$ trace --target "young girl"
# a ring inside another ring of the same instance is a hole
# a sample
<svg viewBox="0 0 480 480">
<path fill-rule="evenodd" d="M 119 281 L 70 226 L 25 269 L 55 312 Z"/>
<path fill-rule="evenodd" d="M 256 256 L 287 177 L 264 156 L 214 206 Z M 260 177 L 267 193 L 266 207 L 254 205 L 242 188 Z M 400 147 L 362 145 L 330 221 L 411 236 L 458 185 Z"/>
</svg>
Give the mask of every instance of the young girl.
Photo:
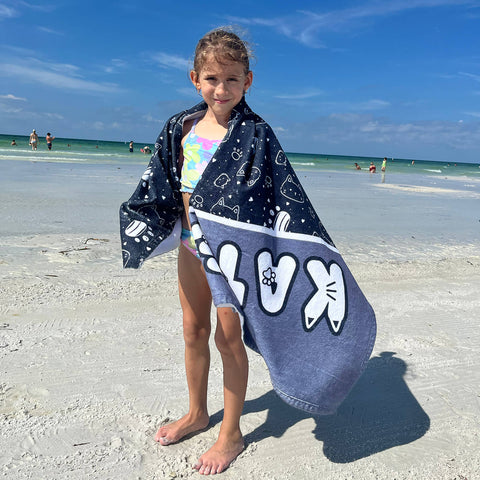
<svg viewBox="0 0 480 480">
<path fill-rule="evenodd" d="M 193 69 L 190 74 L 191 81 L 208 106 L 204 116 L 199 119 L 185 122 L 179 164 L 183 164 L 181 172 L 181 187 L 184 209 L 182 217 L 182 239 L 178 260 L 178 276 L 180 301 L 183 312 L 183 325 L 185 345 L 185 361 L 189 398 L 189 411 L 184 417 L 159 429 L 154 439 L 163 445 L 174 444 L 190 433 L 206 428 L 209 422 L 207 406 L 207 388 L 210 360 L 209 351 L 211 292 L 193 240 L 188 213 L 190 197 L 205 168 L 227 131 L 229 119 L 233 108 L 240 102 L 252 83 L 252 73 L 249 68 L 249 55 L 246 46 L 236 34 L 217 29 L 201 39 L 196 49 Z M 217 441 L 199 460 L 195 467 L 201 474 L 214 474 L 222 472 L 238 455 L 244 448 L 239 422 L 243 407 L 247 386 L 248 364 L 239 317 L 230 307 L 219 307 L 217 311 L 217 323 L 215 333 L 215 342 L 222 358 L 224 373 L 224 416 Z"/>
<path fill-rule="evenodd" d="M 224 471 L 245 447 L 239 423 L 246 393 L 248 365 L 244 343 L 262 355 L 267 365 L 275 392 L 288 404 L 311 413 L 332 414 L 356 381 L 365 367 L 373 347 L 376 329 L 374 314 L 318 217 L 270 126 L 248 107 L 243 96 L 252 84 L 248 48 L 238 36 L 224 29 L 217 29 L 204 36 L 197 45 L 191 81 L 204 99 L 201 103 L 170 118 L 159 135 L 150 163 L 132 197 L 120 207 L 120 219 L 123 261 L 126 268 L 139 268 L 144 260 L 171 248 L 170 239 L 181 238 L 178 262 L 179 295 L 182 308 L 189 409 L 185 416 L 157 431 L 155 438 L 164 447 L 208 426 L 207 391 L 210 356 L 209 347 L 211 302 L 217 306 L 215 341 L 223 362 L 224 416 L 217 441 L 196 463 L 195 468 L 202 474 L 215 474 Z"/>
</svg>

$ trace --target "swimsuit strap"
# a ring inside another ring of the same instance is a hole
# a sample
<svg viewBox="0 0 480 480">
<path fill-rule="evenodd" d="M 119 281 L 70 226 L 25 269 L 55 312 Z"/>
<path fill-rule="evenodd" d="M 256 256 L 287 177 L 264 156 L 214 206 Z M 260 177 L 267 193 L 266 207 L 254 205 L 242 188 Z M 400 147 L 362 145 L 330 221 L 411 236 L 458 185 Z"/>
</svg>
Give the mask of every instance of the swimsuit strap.
<svg viewBox="0 0 480 480">
<path fill-rule="evenodd" d="M 195 128 L 200 118 L 196 117 L 194 120 L 191 130 L 190 130 L 186 140 L 192 136 L 196 136 L 197 138 L 201 140 L 205 140 L 213 143 L 216 144 L 220 143 L 223 140 L 224 136 L 220 139 L 214 139 L 214 140 L 203 137 L 201 137 L 197 134 L 195 132 Z M 194 145 L 200 143 L 194 140 L 193 141 Z"/>
<path fill-rule="evenodd" d="M 198 117 L 194 119 L 191 130 L 190 129 L 190 133 L 195 134 L 195 128 L 197 123 L 199 119 Z"/>
</svg>

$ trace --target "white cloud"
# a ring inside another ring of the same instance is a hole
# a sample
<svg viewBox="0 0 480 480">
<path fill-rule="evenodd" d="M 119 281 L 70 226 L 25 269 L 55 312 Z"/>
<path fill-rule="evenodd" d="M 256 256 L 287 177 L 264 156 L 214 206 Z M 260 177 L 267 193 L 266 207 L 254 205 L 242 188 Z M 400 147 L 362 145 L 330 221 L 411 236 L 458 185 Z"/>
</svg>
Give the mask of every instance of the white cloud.
<svg viewBox="0 0 480 480">
<path fill-rule="evenodd" d="M 480 82 L 480 75 L 477 75 L 465 72 L 459 72 L 459 75 L 472 79 L 477 82 Z"/>
<path fill-rule="evenodd" d="M 124 60 L 115 58 L 110 60 L 110 64 L 108 65 L 102 65 L 101 68 L 104 72 L 111 74 L 111 73 L 115 73 L 128 67 L 128 62 Z"/>
<path fill-rule="evenodd" d="M 151 55 L 151 59 L 161 66 L 163 67 L 184 70 L 184 71 L 188 70 L 192 67 L 192 63 L 188 60 L 182 57 L 175 55 L 168 54 L 161 52 L 159 52 Z"/>
<path fill-rule="evenodd" d="M 247 25 L 256 25 L 273 28 L 283 35 L 312 48 L 325 48 L 325 44 L 318 38 L 321 33 L 329 31 L 337 32 L 350 31 L 362 22 L 371 21 L 379 17 L 386 17 L 399 14 L 405 11 L 423 8 L 435 8 L 453 5 L 463 5 L 468 6 L 476 4 L 475 0 L 391 0 L 389 1 L 367 1 L 362 5 L 354 7 L 317 13 L 317 12 L 301 10 L 284 17 L 269 18 L 247 17 L 228 17 L 229 21 Z"/>
<path fill-rule="evenodd" d="M 275 98 L 284 99 L 294 100 L 298 100 L 307 99 L 322 95 L 324 94 L 324 92 L 320 90 L 312 89 L 314 90 L 307 90 L 303 92 L 299 93 L 291 94 L 286 94 L 276 95 Z"/>
<path fill-rule="evenodd" d="M 53 88 L 71 90 L 88 93 L 116 93 L 122 91 L 117 85 L 108 83 L 99 83 L 81 78 L 78 74 L 79 68 L 73 65 L 65 64 L 48 64 L 44 62 L 36 62 L 35 66 L 30 66 L 19 64 L 10 64 L 6 63 L 0 64 L 0 75 L 5 76 L 14 77 L 23 82 L 31 82 L 46 85 Z"/>
<path fill-rule="evenodd" d="M 42 115 L 50 119 L 61 120 L 65 119 L 64 118 L 64 116 L 60 114 L 54 113 L 43 112 Z"/>
<path fill-rule="evenodd" d="M 360 110 L 376 110 L 388 107 L 390 106 L 390 103 L 386 101 L 377 99 L 372 99 L 364 102 L 360 102 L 356 107 Z"/>
<path fill-rule="evenodd" d="M 3 18 L 12 18 L 20 15 L 19 14 L 18 11 L 5 5 L 0 4 L 0 20 Z"/>
<path fill-rule="evenodd" d="M 45 33 L 56 35 L 60 35 L 58 36 L 64 35 L 64 33 L 46 27 L 40 26 L 38 26 L 37 29 Z"/>
<path fill-rule="evenodd" d="M 336 112 L 332 114 L 344 117 L 352 118 L 356 118 L 357 114 L 355 113 L 347 113 L 350 112 L 361 112 L 379 110 L 389 107 L 391 103 L 387 101 L 379 99 L 372 99 L 363 101 L 355 102 L 321 102 L 321 108 Z"/>
<path fill-rule="evenodd" d="M 22 101 L 26 101 L 26 98 L 21 97 L 17 97 L 11 94 L 6 94 L 8 95 L 0 95 L 0 99 L 1 98 L 9 100 Z"/>
<path fill-rule="evenodd" d="M 283 132 L 278 131 L 279 140 L 288 151 L 305 151 L 305 145 L 309 145 L 309 151 L 351 155 L 382 156 L 391 151 L 393 156 L 400 158 L 446 159 L 453 154 L 474 160 L 480 141 L 480 121 L 476 120 L 468 122 L 449 121 L 395 122 L 365 114 L 335 114 L 327 116 L 317 117 L 309 121 L 289 125 L 288 130 Z"/>
<path fill-rule="evenodd" d="M 163 124 L 165 120 L 160 118 L 156 118 L 154 117 L 150 114 L 146 114 L 142 116 L 142 119 L 149 123 L 154 123 Z"/>
<path fill-rule="evenodd" d="M 9 114 L 9 115 L 13 114 L 17 114 L 23 111 L 21 110 L 23 109 L 8 106 L 1 103 L 0 104 L 0 111 L 4 114 Z"/>
</svg>

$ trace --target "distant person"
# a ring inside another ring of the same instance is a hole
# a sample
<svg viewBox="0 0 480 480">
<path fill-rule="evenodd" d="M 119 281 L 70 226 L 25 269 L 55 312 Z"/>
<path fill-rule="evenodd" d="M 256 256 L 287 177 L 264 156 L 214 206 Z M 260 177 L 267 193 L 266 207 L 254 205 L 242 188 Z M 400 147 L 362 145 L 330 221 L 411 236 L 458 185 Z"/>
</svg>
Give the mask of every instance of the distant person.
<svg viewBox="0 0 480 480">
<path fill-rule="evenodd" d="M 369 168 L 370 173 L 375 173 L 376 171 L 376 167 L 374 163 L 372 161 Z"/>
<path fill-rule="evenodd" d="M 384 157 L 381 168 L 381 171 L 384 172 L 386 171 L 387 157 Z"/>
<path fill-rule="evenodd" d="M 414 166 L 415 165 L 415 161 L 413 160 L 412 159 L 411 165 Z"/>
<path fill-rule="evenodd" d="M 37 150 L 38 142 L 38 136 L 35 129 L 34 128 L 32 132 L 30 135 L 29 144 L 31 145 L 32 149 L 33 150 Z"/>
<path fill-rule="evenodd" d="M 15 139 L 12 139 L 11 145 L 14 146 L 16 146 L 17 145 Z"/>
<path fill-rule="evenodd" d="M 151 154 L 151 150 L 149 146 L 144 146 L 143 151 L 144 154 Z"/>
<path fill-rule="evenodd" d="M 46 139 L 48 150 L 51 150 L 52 148 L 52 143 L 55 138 L 55 136 L 52 136 L 51 133 L 47 133 L 46 138 Z"/>
<path fill-rule="evenodd" d="M 132 152 L 134 151 L 133 144 L 134 146 L 134 142 L 132 141 L 130 141 L 129 146 L 129 151 Z"/>
<path fill-rule="evenodd" d="M 361 167 L 360 166 L 356 161 L 355 164 L 354 163 L 356 170 L 361 170 Z"/>
</svg>

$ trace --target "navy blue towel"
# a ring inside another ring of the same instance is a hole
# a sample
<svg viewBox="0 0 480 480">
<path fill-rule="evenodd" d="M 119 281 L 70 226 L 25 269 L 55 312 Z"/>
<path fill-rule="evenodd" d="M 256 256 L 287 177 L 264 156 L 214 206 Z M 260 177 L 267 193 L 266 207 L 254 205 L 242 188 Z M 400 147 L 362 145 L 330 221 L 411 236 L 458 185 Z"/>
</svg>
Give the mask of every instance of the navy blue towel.
<svg viewBox="0 0 480 480">
<path fill-rule="evenodd" d="M 376 332 L 375 315 L 317 215 L 270 126 L 254 113 L 242 99 L 232 112 L 227 133 L 207 167 L 190 200 L 190 218 L 194 235 L 216 306 L 232 305 L 241 315 L 245 344 L 262 355 L 269 369 L 272 385 L 279 396 L 292 406 L 317 414 L 329 414 L 334 412 L 362 373 L 373 348 Z M 203 114 L 208 106 L 203 102 L 172 117 L 159 135 L 151 161 L 132 197 L 120 207 L 120 225 L 123 260 L 125 268 L 137 268 L 147 259 L 171 247 L 170 241 L 179 237 L 178 226 L 183 210 L 177 161 L 184 121 Z"/>
</svg>

